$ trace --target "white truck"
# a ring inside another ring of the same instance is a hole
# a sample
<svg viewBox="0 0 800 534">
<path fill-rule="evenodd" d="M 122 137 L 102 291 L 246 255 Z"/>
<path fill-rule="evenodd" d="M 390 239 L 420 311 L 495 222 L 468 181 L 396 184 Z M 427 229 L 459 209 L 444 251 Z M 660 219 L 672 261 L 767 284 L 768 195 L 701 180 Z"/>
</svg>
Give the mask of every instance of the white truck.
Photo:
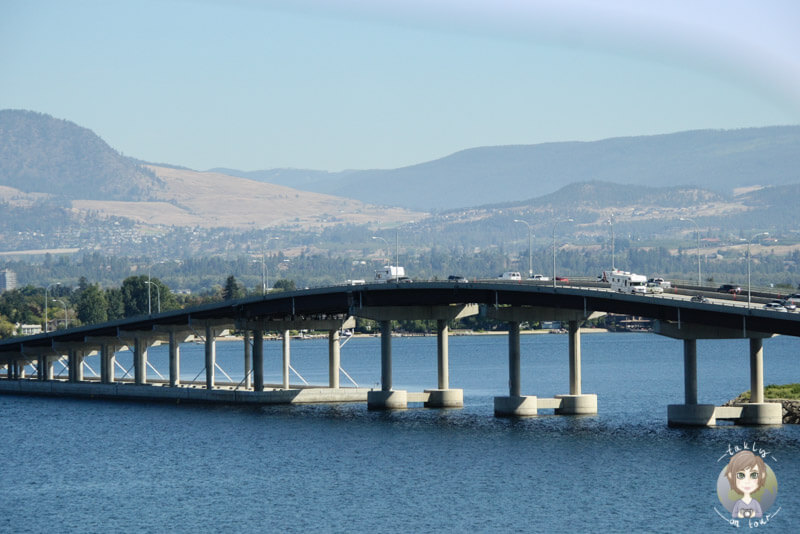
<svg viewBox="0 0 800 534">
<path fill-rule="evenodd" d="M 612 291 L 634 294 L 646 294 L 648 291 L 646 276 L 619 270 L 604 271 L 602 278 L 610 283 Z"/>
<path fill-rule="evenodd" d="M 522 278 L 520 273 L 518 272 L 508 271 L 510 272 L 504 272 L 499 278 L 504 280 L 508 280 L 521 281 Z"/>
<path fill-rule="evenodd" d="M 405 274 L 404 267 L 400 266 L 387 265 L 382 268 L 375 271 L 374 283 L 383 283 L 398 282 L 402 283 L 411 281 Z"/>
</svg>

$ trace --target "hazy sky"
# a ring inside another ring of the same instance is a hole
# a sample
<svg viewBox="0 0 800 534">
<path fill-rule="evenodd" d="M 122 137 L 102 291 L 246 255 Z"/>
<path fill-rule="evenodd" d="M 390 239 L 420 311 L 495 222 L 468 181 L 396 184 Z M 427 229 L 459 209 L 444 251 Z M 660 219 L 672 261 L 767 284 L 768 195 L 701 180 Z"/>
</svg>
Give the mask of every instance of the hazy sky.
<svg viewBox="0 0 800 534">
<path fill-rule="evenodd" d="M 120 1 L 0 0 L 0 109 L 32 109 L 90 128 L 117 150 L 134 157 L 204 169 L 219 166 L 250 170 L 286 167 L 332 170 L 399 167 L 439 158 L 459 150 L 478 146 L 584 140 L 709 128 L 733 128 L 800 123 L 800 3 L 796 0 L 672 0 L 667 2 L 552 0 L 297 0 L 293 1 L 153 0 Z"/>
</svg>

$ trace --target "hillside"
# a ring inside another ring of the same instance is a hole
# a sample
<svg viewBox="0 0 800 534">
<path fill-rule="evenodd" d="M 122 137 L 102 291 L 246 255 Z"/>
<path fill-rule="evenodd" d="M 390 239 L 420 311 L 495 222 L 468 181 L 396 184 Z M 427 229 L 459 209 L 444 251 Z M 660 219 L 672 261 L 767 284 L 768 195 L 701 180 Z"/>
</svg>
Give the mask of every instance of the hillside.
<svg viewBox="0 0 800 534">
<path fill-rule="evenodd" d="M 114 150 L 92 132 L 69 121 L 56 119 L 47 115 L 30 111 L 14 110 L 0 110 L 0 184 L 28 193 L 40 192 L 71 199 L 147 200 L 164 185 L 154 173 Z"/>
<path fill-rule="evenodd" d="M 353 198 L 370 203 L 401 206 L 416 209 L 437 210 L 506 202 L 522 198 L 532 198 L 552 193 L 571 183 L 598 181 L 638 186 L 699 186 L 718 193 L 731 194 L 735 188 L 756 185 L 786 185 L 800 182 L 800 125 L 732 130 L 702 130 L 650 136 L 616 138 L 590 142 L 569 142 L 475 148 L 461 151 L 440 159 L 394 170 L 366 170 L 337 173 L 291 170 L 256 171 L 239 175 L 286 185 L 293 181 L 293 187 Z"/>
</svg>

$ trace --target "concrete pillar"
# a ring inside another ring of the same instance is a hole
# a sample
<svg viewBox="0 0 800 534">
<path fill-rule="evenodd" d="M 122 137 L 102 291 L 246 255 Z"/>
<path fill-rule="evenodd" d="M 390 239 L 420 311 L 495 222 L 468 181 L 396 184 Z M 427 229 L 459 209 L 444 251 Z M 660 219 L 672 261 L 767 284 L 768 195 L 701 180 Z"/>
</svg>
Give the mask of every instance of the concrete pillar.
<svg viewBox="0 0 800 534">
<path fill-rule="evenodd" d="M 50 381 L 54 380 L 54 357 L 50 355 L 43 355 L 44 375 L 44 380 Z"/>
<path fill-rule="evenodd" d="M 14 374 L 13 363 L 10 359 L 7 364 L 6 371 L 7 369 L 7 379 L 10 379 L 9 380 L 14 378 Z"/>
<path fill-rule="evenodd" d="M 698 400 L 697 364 L 697 341 L 694 339 L 684 339 L 684 375 L 685 405 L 698 405 Z"/>
<path fill-rule="evenodd" d="M 339 375 L 340 359 L 340 335 L 338 330 L 331 330 L 328 335 L 329 347 L 329 387 L 337 389 L 340 387 Z"/>
<path fill-rule="evenodd" d="M 168 338 L 169 345 L 168 349 L 169 353 L 169 382 L 171 387 L 178 387 L 180 384 L 180 343 L 174 330 L 169 330 L 169 340 Z"/>
<path fill-rule="evenodd" d="M 581 355 L 580 332 L 577 320 L 568 320 L 569 344 L 569 387 L 570 395 L 581 395 Z"/>
<path fill-rule="evenodd" d="M 763 369 L 763 340 L 760 338 L 750 338 L 750 388 L 751 394 L 750 403 L 764 403 Z"/>
<path fill-rule="evenodd" d="M 109 384 L 115 382 L 115 375 L 114 371 L 115 361 L 116 346 L 104 342 L 101 346 L 100 352 L 101 382 L 105 384 Z"/>
<path fill-rule="evenodd" d="M 147 383 L 147 356 L 148 342 L 144 339 L 140 337 L 136 337 L 134 341 L 134 383 L 137 384 L 142 385 Z"/>
<path fill-rule="evenodd" d="M 403 390 L 392 390 L 392 383 L 391 332 L 391 320 L 382 320 L 379 322 L 381 330 L 381 389 L 378 391 L 369 391 L 367 397 L 368 409 L 375 409 L 379 410 L 390 409 L 403 409 L 407 408 L 407 391 Z"/>
<path fill-rule="evenodd" d="M 252 383 L 252 361 L 250 341 L 250 334 L 248 330 L 243 331 L 244 357 L 244 385 L 245 389 L 250 390 Z"/>
<path fill-rule="evenodd" d="M 37 373 L 37 379 L 43 382 L 46 378 L 46 357 L 44 354 L 40 354 L 38 358 Z"/>
<path fill-rule="evenodd" d="M 391 339 L 392 330 L 391 327 L 391 321 L 387 320 L 380 321 L 381 335 L 381 391 L 392 391 L 392 362 Z"/>
<path fill-rule="evenodd" d="M 84 355 L 83 351 L 76 349 L 70 349 L 68 355 L 69 381 L 72 382 L 80 382 L 84 380 L 83 367 L 83 361 Z"/>
<path fill-rule="evenodd" d="M 254 391 L 264 391 L 263 355 L 263 330 L 253 330 L 253 363 L 254 385 Z"/>
<path fill-rule="evenodd" d="M 206 389 L 213 389 L 215 382 L 215 367 L 216 363 L 215 344 L 215 332 L 211 325 L 206 325 L 205 334 L 205 356 L 206 378 Z"/>
<path fill-rule="evenodd" d="M 438 389 L 449 389 L 449 361 L 448 326 L 446 320 L 439 319 L 437 322 L 437 351 L 438 373 Z"/>
<path fill-rule="evenodd" d="M 509 395 L 513 397 L 519 397 L 521 394 L 521 366 L 520 329 L 519 322 L 508 322 L 509 332 L 508 336 L 509 364 Z"/>
<path fill-rule="evenodd" d="M 289 389 L 290 385 L 289 384 L 290 352 L 290 330 L 284 330 L 282 337 L 282 369 L 283 389 Z"/>
</svg>

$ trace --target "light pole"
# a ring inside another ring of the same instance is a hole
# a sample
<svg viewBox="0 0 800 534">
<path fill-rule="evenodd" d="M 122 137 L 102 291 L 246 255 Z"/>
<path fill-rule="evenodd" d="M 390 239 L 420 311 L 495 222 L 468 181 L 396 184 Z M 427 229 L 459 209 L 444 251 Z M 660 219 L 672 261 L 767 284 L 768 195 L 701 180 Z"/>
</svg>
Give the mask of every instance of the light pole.
<svg viewBox="0 0 800 534">
<path fill-rule="evenodd" d="M 397 282 L 399 278 L 399 274 L 398 270 L 399 264 L 399 242 L 398 231 L 396 231 L 396 262 L 394 270 L 395 274 L 395 282 Z M 390 248 L 389 242 L 384 238 L 380 236 L 372 236 L 372 240 L 381 240 L 385 243 L 387 247 L 387 252 Z"/>
<path fill-rule="evenodd" d="M 751 305 L 751 280 L 750 259 L 751 255 L 750 250 L 752 240 L 760 236 L 768 236 L 770 232 L 762 232 L 753 236 L 748 240 L 747 251 L 747 265 L 748 287 L 748 309 Z"/>
<path fill-rule="evenodd" d="M 690 222 L 694 224 L 696 231 L 696 241 L 697 253 L 698 275 L 698 287 L 702 286 L 701 269 L 700 249 L 699 240 L 699 227 L 693 219 L 685 217 L 681 217 L 680 220 Z"/>
<path fill-rule="evenodd" d="M 161 312 L 160 305 L 160 290 L 158 286 L 156 290 L 157 292 L 157 308 L 159 314 Z M 149 288 L 152 283 L 151 281 L 147 281 L 147 283 Z"/>
<path fill-rule="evenodd" d="M 267 288 L 268 284 L 268 279 L 266 275 L 266 267 L 265 262 L 266 250 L 268 247 L 270 240 L 274 240 L 281 239 L 278 237 L 269 237 L 265 242 L 261 260 L 262 266 L 262 297 L 268 292 Z"/>
<path fill-rule="evenodd" d="M 532 261 L 532 232 L 530 224 L 526 221 L 518 219 L 514 219 L 514 223 L 521 223 L 525 224 L 528 230 L 529 244 L 529 278 L 533 278 Z"/>
<path fill-rule="evenodd" d="M 65 321 L 65 329 L 68 329 L 68 315 L 67 306 L 64 300 L 60 299 L 51 299 L 55 302 L 59 302 L 63 305 L 64 309 Z"/>
<path fill-rule="evenodd" d="M 49 298 L 48 296 L 49 288 L 55 285 L 57 286 L 61 284 L 59 283 L 52 283 L 46 286 L 45 297 L 45 333 L 49 332 L 48 327 L 48 302 Z"/>
<path fill-rule="evenodd" d="M 553 287 L 556 288 L 556 242 L 555 237 L 557 224 L 560 222 L 572 222 L 573 220 L 572 218 L 568 218 L 560 221 L 555 221 L 553 227 Z"/>
<path fill-rule="evenodd" d="M 612 272 L 615 271 L 615 238 L 613 224 L 613 212 L 610 217 L 607 221 L 610 226 L 611 234 L 611 262 Z"/>
</svg>

